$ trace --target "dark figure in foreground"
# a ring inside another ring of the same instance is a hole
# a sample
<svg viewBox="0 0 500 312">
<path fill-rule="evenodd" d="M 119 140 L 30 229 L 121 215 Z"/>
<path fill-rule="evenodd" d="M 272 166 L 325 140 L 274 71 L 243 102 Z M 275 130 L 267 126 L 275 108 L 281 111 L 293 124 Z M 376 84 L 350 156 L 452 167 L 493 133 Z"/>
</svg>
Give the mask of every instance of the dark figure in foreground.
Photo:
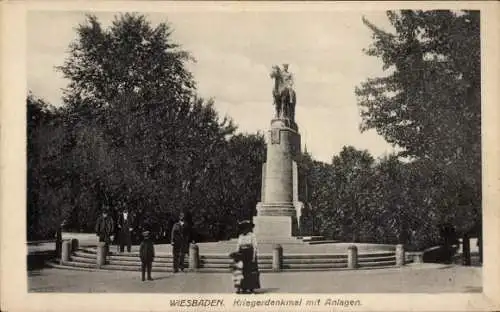
<svg viewBox="0 0 500 312">
<path fill-rule="evenodd" d="M 144 231 L 143 234 L 144 239 L 141 243 L 140 248 L 141 270 L 141 275 L 142 281 L 145 281 L 145 275 L 147 270 L 147 279 L 152 280 L 151 272 L 152 268 L 152 264 L 154 260 L 155 254 L 154 245 L 150 237 L 150 231 Z"/>
<path fill-rule="evenodd" d="M 124 247 L 127 246 L 127 252 L 131 252 L 132 239 L 133 223 L 134 221 L 132 217 L 129 213 L 127 208 L 124 208 L 122 213 L 119 215 L 118 222 L 119 240 L 120 248 L 120 252 L 124 252 Z"/>
<path fill-rule="evenodd" d="M 188 252 L 190 239 L 190 230 L 188 226 L 185 222 L 183 213 L 181 213 L 178 222 L 174 224 L 171 234 L 171 240 L 173 255 L 173 265 L 174 273 L 178 272 L 179 270 L 184 271 L 184 262 L 185 254 Z"/>
<path fill-rule="evenodd" d="M 97 220 L 95 230 L 96 234 L 99 238 L 99 242 L 105 242 L 106 246 L 106 253 L 110 252 L 109 251 L 109 246 L 113 239 L 114 227 L 114 223 L 112 218 L 109 214 L 108 208 L 104 206 L 101 217 Z"/>
<path fill-rule="evenodd" d="M 239 223 L 241 233 L 238 238 L 237 251 L 241 254 L 243 263 L 243 280 L 241 284 L 241 289 L 245 292 L 252 292 L 256 289 L 260 288 L 260 280 L 257 259 L 257 242 L 255 234 L 252 232 L 253 228 L 251 221 L 246 220 Z"/>
<path fill-rule="evenodd" d="M 451 263 L 454 256 L 458 248 L 459 243 L 457 234 L 455 229 L 453 225 L 449 224 L 443 224 L 440 229 L 440 233 L 443 243 L 444 248 L 443 252 L 442 259 L 446 263 Z"/>
<path fill-rule="evenodd" d="M 243 274 L 243 263 L 241 254 L 238 252 L 234 252 L 230 254 L 230 256 L 233 260 L 233 262 L 230 267 L 232 272 L 232 279 L 235 289 L 238 294 L 243 292 L 242 288 Z"/>
</svg>

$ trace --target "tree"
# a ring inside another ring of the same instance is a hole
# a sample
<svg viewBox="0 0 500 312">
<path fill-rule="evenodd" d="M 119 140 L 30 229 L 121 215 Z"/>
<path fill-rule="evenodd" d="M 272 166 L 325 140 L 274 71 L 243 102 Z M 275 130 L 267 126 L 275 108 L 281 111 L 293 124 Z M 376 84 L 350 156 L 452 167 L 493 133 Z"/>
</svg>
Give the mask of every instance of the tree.
<svg viewBox="0 0 500 312">
<path fill-rule="evenodd" d="M 109 28 L 103 28 L 95 16 L 87 15 L 87 21 L 76 29 L 78 37 L 70 44 L 69 55 L 64 64 L 58 68 L 70 82 L 64 93 L 64 101 L 70 113 L 71 134 L 74 142 L 73 159 L 78 176 L 78 192 L 75 196 L 75 213 L 72 220 L 87 220 L 86 227 L 91 228 L 98 209 L 105 202 L 118 210 L 123 204 L 138 215 L 139 223 L 144 225 L 165 224 L 182 210 L 203 209 L 206 201 L 198 196 L 211 159 L 215 157 L 219 146 L 223 146 L 227 137 L 233 134 L 235 127 L 229 118 L 220 118 L 214 108 L 212 100 L 207 101 L 196 96 L 195 84 L 191 74 L 184 65 L 194 59 L 171 40 L 171 31 L 165 22 L 153 27 L 144 16 L 135 14 L 118 15 Z"/>
<path fill-rule="evenodd" d="M 358 150 L 351 146 L 345 146 L 340 153 L 332 158 L 332 165 L 313 161 L 310 172 L 311 192 L 311 202 L 319 234 L 343 241 L 349 241 L 392 244 L 403 243 L 408 249 L 420 250 L 439 244 L 439 215 L 444 213 L 440 203 L 448 189 L 443 183 L 448 179 L 437 172 L 429 162 L 419 162 L 405 163 L 399 160 L 397 155 L 389 155 L 375 161 L 367 151 Z"/>
<path fill-rule="evenodd" d="M 71 144 L 64 123 L 65 110 L 57 109 L 42 99 L 38 98 L 30 92 L 27 97 L 27 233 L 29 239 L 46 238 L 54 238 L 53 235 L 61 223 L 70 213 L 72 208 L 68 200 L 71 192 L 68 186 L 68 182 L 72 175 L 71 165 L 65 161 Z"/>
<path fill-rule="evenodd" d="M 298 171 L 298 200 L 305 204 L 301 212 L 299 222 L 299 234 L 303 236 L 306 235 L 315 235 L 317 222 L 314 208 L 311 204 L 313 187 L 312 182 L 312 171 L 315 165 L 315 162 L 310 154 L 307 150 L 307 146 L 306 146 L 303 153 L 300 153 L 296 159 Z"/>
<path fill-rule="evenodd" d="M 63 217 L 68 219 L 68 227 L 74 230 L 92 231 L 99 209 L 106 203 L 116 212 L 125 205 L 137 216 L 138 228 L 149 227 L 156 232 L 169 233 L 169 226 L 181 211 L 192 217 L 194 226 L 199 235 L 198 239 L 224 239 L 235 234 L 237 221 L 252 216 L 260 196 L 261 170 L 265 152 L 264 138 L 261 134 L 235 134 L 236 127 L 230 118 L 220 117 L 214 107 L 214 101 L 197 97 L 194 81 L 184 65 L 192 58 L 170 39 L 170 31 L 165 23 L 153 28 L 143 15 L 125 14 L 116 17 L 112 25 L 104 30 L 95 16 L 87 16 L 87 22 L 77 27 L 77 38 L 70 46 L 69 56 L 59 69 L 70 82 L 64 93 L 65 106 L 57 110 L 33 96 L 28 96 L 28 118 L 29 198 L 28 217 L 29 233 L 47 235 L 43 231 L 54 231 Z"/>
<path fill-rule="evenodd" d="M 196 211 L 193 219 L 202 235 L 213 235 L 218 239 L 226 239 L 237 234 L 237 222 L 246 219 L 250 219 L 256 212 L 256 205 L 260 200 L 262 164 L 265 158 L 265 144 L 263 134 L 235 134 L 217 146 L 217 150 L 209 160 L 207 168 L 199 181 L 197 195 L 192 197 L 197 202 L 203 201 L 206 205 Z"/>
<path fill-rule="evenodd" d="M 311 199 L 311 206 L 314 207 L 318 231 L 322 235 L 348 241 L 359 241 L 363 227 L 367 221 L 367 214 L 369 194 L 368 190 L 372 182 L 372 166 L 375 159 L 366 151 L 358 150 L 351 146 L 345 146 L 339 154 L 333 157 L 331 165 L 318 162 L 314 162 L 310 171 Z"/>
<path fill-rule="evenodd" d="M 437 209 L 435 203 L 438 186 L 433 182 L 438 176 L 427 166 L 420 162 L 406 163 L 399 160 L 397 155 L 390 155 L 380 159 L 375 166 L 373 180 L 376 181 L 369 190 L 371 194 L 370 198 L 371 204 L 370 221 L 375 227 L 375 236 L 387 243 L 404 243 L 408 249 L 421 250 L 435 245 L 439 241 L 436 237 L 438 226 L 435 216 Z"/>
<path fill-rule="evenodd" d="M 396 32 L 386 32 L 364 19 L 364 23 L 373 31 L 374 44 L 365 52 L 369 55 L 381 58 L 384 64 L 384 69 L 391 71 L 387 76 L 369 79 L 355 89 L 362 118 L 361 130 L 375 129 L 390 143 L 398 146 L 403 150 L 400 155 L 435 163 L 435 168 L 447 176 L 458 178 L 462 186 L 460 192 L 473 194 L 473 198 L 468 199 L 469 206 L 461 205 L 456 211 L 448 210 L 450 214 L 457 217 L 454 222 L 461 225 L 461 230 L 466 231 L 480 218 L 481 200 L 481 144 L 480 63 L 479 11 L 463 11 L 459 13 L 448 11 L 390 11 L 388 17 Z M 471 215 L 461 209 L 472 210 L 474 217 L 467 222 L 458 220 L 458 216 Z"/>
<path fill-rule="evenodd" d="M 366 208 L 367 198 L 368 193 L 367 189 L 370 183 L 371 171 L 374 160 L 367 150 L 358 150 L 351 146 L 344 146 L 338 156 L 334 156 L 332 162 L 336 183 L 339 188 L 337 191 L 338 206 L 342 208 L 347 215 L 347 222 L 343 225 L 349 225 L 352 236 L 352 241 L 356 242 L 359 241 L 359 236 L 362 224 L 366 221 L 363 217 L 365 214 L 362 210 Z"/>
<path fill-rule="evenodd" d="M 315 233 L 327 237 L 339 238 L 339 224 L 338 219 L 340 211 L 341 212 L 335 204 L 335 194 L 337 187 L 333 170 L 332 165 L 317 161 L 313 161 L 311 168 L 308 175 L 308 179 L 311 187 L 309 191 L 310 193 L 310 203 L 313 210 L 314 208 L 314 227 Z"/>
<path fill-rule="evenodd" d="M 65 102 L 70 104 L 91 105 L 96 108 L 101 108 L 113 104 L 120 105 L 114 100 L 134 92 L 144 99 L 161 101 L 166 104 L 173 103 L 188 102 L 193 95 L 195 85 L 191 74 L 185 67 L 186 62 L 194 59 L 176 43 L 172 42 L 171 35 L 172 31 L 166 23 L 160 23 L 157 27 L 153 28 L 144 15 L 126 13 L 116 17 L 109 29 L 103 29 L 97 18 L 92 15 L 87 15 L 87 23 L 80 25 L 76 30 L 79 37 L 70 44 L 69 55 L 64 64 L 58 68 L 71 83 L 65 91 Z"/>
</svg>

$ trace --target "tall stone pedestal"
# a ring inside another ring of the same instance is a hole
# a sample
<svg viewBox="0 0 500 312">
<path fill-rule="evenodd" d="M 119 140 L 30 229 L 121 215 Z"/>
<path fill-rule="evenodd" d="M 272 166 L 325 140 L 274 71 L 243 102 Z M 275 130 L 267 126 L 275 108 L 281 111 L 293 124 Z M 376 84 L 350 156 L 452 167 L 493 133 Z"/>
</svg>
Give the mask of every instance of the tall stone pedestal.
<svg viewBox="0 0 500 312">
<path fill-rule="evenodd" d="M 259 242 L 277 242 L 289 240 L 293 240 L 298 228 L 297 218 L 303 205 L 298 199 L 298 176 L 297 165 L 295 161 L 296 157 L 300 152 L 300 136 L 297 125 L 289 119 L 275 119 L 271 121 L 271 130 L 269 131 L 267 143 L 267 161 L 263 164 L 262 177 L 262 195 L 261 202 L 257 204 L 257 216 L 253 218 L 255 226 L 254 231 Z"/>
</svg>

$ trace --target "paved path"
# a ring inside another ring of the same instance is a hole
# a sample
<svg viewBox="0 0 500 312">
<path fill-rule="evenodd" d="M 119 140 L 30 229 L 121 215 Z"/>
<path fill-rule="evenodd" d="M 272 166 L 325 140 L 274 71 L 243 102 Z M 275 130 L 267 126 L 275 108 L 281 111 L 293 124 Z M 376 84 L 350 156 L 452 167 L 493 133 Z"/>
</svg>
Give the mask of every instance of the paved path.
<svg viewBox="0 0 500 312">
<path fill-rule="evenodd" d="M 482 292 L 482 273 L 481 268 L 423 264 L 418 266 L 408 266 L 401 269 L 397 268 L 380 270 L 316 272 L 295 272 L 262 274 L 261 279 L 262 288 L 259 292 L 270 293 L 386 293 L 428 293 L 451 292 Z M 156 280 L 147 282 L 140 281 L 140 272 L 109 271 L 91 272 L 54 269 L 45 269 L 28 272 L 28 286 L 30 292 L 93 292 L 122 293 L 126 292 L 145 293 L 233 293 L 231 274 L 217 273 L 212 274 L 208 273 L 157 273 L 153 276 Z"/>
</svg>

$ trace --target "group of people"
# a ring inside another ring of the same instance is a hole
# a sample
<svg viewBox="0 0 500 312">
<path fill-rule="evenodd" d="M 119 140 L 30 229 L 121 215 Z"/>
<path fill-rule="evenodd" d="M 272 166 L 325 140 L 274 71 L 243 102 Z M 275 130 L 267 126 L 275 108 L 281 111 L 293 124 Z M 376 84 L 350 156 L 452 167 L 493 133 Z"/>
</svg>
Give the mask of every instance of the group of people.
<svg viewBox="0 0 500 312">
<path fill-rule="evenodd" d="M 231 266 L 233 274 L 232 279 L 237 293 L 253 293 L 255 289 L 260 288 L 260 282 L 258 265 L 257 260 L 257 240 L 253 230 L 253 225 L 251 221 L 246 220 L 239 223 L 239 233 L 236 250 L 229 255 L 233 262 Z M 107 250 L 113 241 L 115 233 L 117 236 L 120 252 L 124 252 L 126 246 L 127 252 L 131 252 L 132 238 L 132 234 L 135 225 L 133 217 L 125 207 L 117 219 L 117 231 L 115 231 L 115 223 L 113 219 L 110 215 L 109 209 L 103 209 L 101 217 L 97 220 L 95 230 L 100 242 L 104 242 Z M 174 273 L 185 270 L 185 256 L 189 251 L 189 245 L 192 240 L 190 227 L 186 224 L 184 214 L 180 213 L 178 221 L 173 226 L 171 232 L 171 240 L 173 260 L 173 269 Z M 151 231 L 146 227 L 142 233 L 143 238 L 139 248 L 139 253 L 141 261 L 141 273 L 142 281 L 148 280 L 152 280 L 151 272 L 155 254 L 154 242 L 151 238 Z"/>
<path fill-rule="evenodd" d="M 115 223 L 109 212 L 109 209 L 104 208 L 101 215 L 96 223 L 95 230 L 100 242 L 105 243 L 106 253 L 109 254 L 109 247 L 114 240 L 116 233 L 120 252 L 124 252 L 126 246 L 127 252 L 131 252 L 132 238 L 132 234 L 135 225 L 133 217 L 125 207 L 117 219 L 117 229 L 115 229 Z M 173 257 L 173 267 L 174 273 L 184 270 L 185 255 L 189 250 L 189 244 L 191 241 L 191 230 L 185 222 L 184 214 L 181 213 L 178 221 L 173 225 L 171 233 L 171 241 Z M 139 252 L 141 261 L 141 268 L 142 280 L 145 281 L 147 271 L 147 279 L 152 281 L 151 270 L 155 255 L 154 244 L 151 238 L 151 231 L 146 226 L 142 234 L 143 238 L 139 248 Z"/>
<path fill-rule="evenodd" d="M 116 234 L 118 241 L 120 252 L 124 252 L 125 246 L 127 247 L 127 251 L 131 253 L 132 235 L 135 225 L 133 216 L 129 213 L 127 208 L 124 208 L 117 219 L 116 226 L 108 208 L 104 207 L 102 211 L 102 214 L 96 223 L 95 230 L 100 242 L 105 242 L 107 249 L 114 240 Z"/>
</svg>

